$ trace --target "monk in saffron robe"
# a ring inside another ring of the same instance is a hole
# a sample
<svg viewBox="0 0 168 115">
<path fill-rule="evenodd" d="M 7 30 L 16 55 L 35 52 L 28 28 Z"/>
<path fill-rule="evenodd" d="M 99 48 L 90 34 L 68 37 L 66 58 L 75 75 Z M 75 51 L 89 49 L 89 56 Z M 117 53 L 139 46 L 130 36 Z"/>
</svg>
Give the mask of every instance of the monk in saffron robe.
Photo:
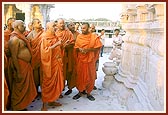
<svg viewBox="0 0 168 115">
<path fill-rule="evenodd" d="M 57 22 L 57 29 L 56 33 L 55 33 L 59 40 L 62 40 L 62 44 L 64 44 L 64 46 L 62 46 L 63 63 L 63 69 L 64 83 L 67 78 L 67 72 L 72 72 L 73 68 L 72 70 L 72 57 L 73 55 L 71 51 L 72 51 L 72 50 L 71 46 L 72 47 L 74 43 L 73 33 L 72 35 L 71 31 L 68 30 L 70 29 L 65 28 L 65 23 L 63 19 L 58 19 Z M 59 97 L 63 97 L 62 95 Z"/>
<path fill-rule="evenodd" d="M 33 26 L 31 21 L 28 25 L 29 30 L 27 30 L 23 33 L 25 36 L 26 38 L 29 34 L 33 29 Z"/>
<path fill-rule="evenodd" d="M 8 100 L 9 92 L 8 86 L 6 80 L 5 76 L 4 79 L 4 111 L 8 110 L 7 109 Z M 7 58 L 5 52 L 4 55 L 4 68 L 7 68 L 8 64 L 7 66 Z"/>
<path fill-rule="evenodd" d="M 74 48 L 78 51 L 77 58 L 77 79 L 76 86 L 79 92 L 78 94 L 73 97 L 73 99 L 77 99 L 81 97 L 82 96 L 82 92 L 85 90 L 87 94 L 87 98 L 92 101 L 93 101 L 96 99 L 90 94 L 94 87 L 95 80 L 96 74 L 96 70 L 95 63 L 97 59 L 97 55 L 96 52 L 101 48 L 102 44 L 100 41 L 100 39 L 98 39 L 96 34 L 93 34 L 89 32 L 89 24 L 87 23 L 83 23 L 82 26 L 82 30 L 81 28 L 82 34 L 79 34 L 77 37 Z"/>
<path fill-rule="evenodd" d="M 33 71 L 30 63 L 31 59 L 31 49 L 30 44 L 26 38 L 25 37 L 23 33 L 25 30 L 24 22 L 20 20 L 16 20 L 13 24 L 14 28 L 14 30 L 11 34 L 11 36 L 9 42 L 9 49 L 11 53 L 11 56 L 13 64 L 14 76 L 10 76 L 13 77 L 12 83 L 11 100 L 11 106 L 13 111 L 25 110 L 28 105 L 34 100 L 37 94 L 37 93 L 33 77 Z"/>
<path fill-rule="evenodd" d="M 41 110 L 43 111 L 47 111 L 47 106 L 46 104 L 53 106 L 61 106 L 61 104 L 54 101 L 58 99 L 62 91 L 64 86 L 63 79 L 63 67 L 61 50 L 60 46 L 61 44 L 61 40 L 57 40 L 59 39 L 55 36 L 55 23 L 53 22 L 48 22 L 46 26 L 47 28 L 46 33 L 45 31 L 42 35 L 41 52 L 42 74 L 43 73 L 42 77 L 41 90 L 43 104 Z"/>
<path fill-rule="evenodd" d="M 8 52 L 9 54 L 8 49 L 8 42 L 10 38 L 10 34 L 11 34 L 13 30 L 12 23 L 16 20 L 13 18 L 9 18 L 7 21 L 7 28 L 4 32 L 4 42 L 5 52 L 8 58 L 9 55 Z"/>
<path fill-rule="evenodd" d="M 41 36 L 43 32 L 42 25 L 41 26 L 41 21 L 39 19 L 35 18 L 36 19 L 33 19 L 32 23 L 33 29 L 29 34 L 27 37 L 28 40 L 30 40 L 30 42 L 32 50 L 32 58 L 31 62 L 33 70 L 34 79 L 37 91 L 38 91 L 38 86 L 40 86 L 40 67 L 41 61 L 40 50 L 41 40 Z"/>
<path fill-rule="evenodd" d="M 74 50 L 74 45 L 72 45 L 72 47 L 67 48 L 70 50 L 68 50 L 69 52 L 67 53 L 72 54 L 74 55 L 68 55 L 73 57 L 69 58 L 72 60 L 68 60 L 73 64 L 70 64 L 68 65 L 72 67 L 69 67 L 73 69 L 69 72 L 68 70 L 67 72 L 67 76 L 66 76 L 68 88 L 69 90 L 64 94 L 67 95 L 68 95 L 72 93 L 72 89 L 76 86 L 76 78 L 77 74 L 76 69 L 77 62 L 76 64 L 77 60 L 76 61 L 77 57 L 77 54 L 75 48 Z M 73 35 L 74 41 L 76 41 L 76 39 L 79 34 L 79 32 L 75 31 L 75 24 L 73 22 L 69 22 L 67 26 L 70 31 L 71 31 Z"/>
<path fill-rule="evenodd" d="M 4 32 L 4 51 L 6 52 L 4 52 L 6 56 L 7 60 L 6 66 L 7 66 L 5 69 L 5 75 L 7 82 L 8 86 L 9 84 L 9 90 L 11 86 L 10 83 L 11 85 L 11 80 L 9 76 L 8 78 L 8 63 L 10 55 L 8 44 L 8 42 L 10 38 L 10 34 L 11 34 L 13 30 L 12 23 L 16 20 L 13 18 L 9 18 L 7 21 L 7 28 Z"/>
<path fill-rule="evenodd" d="M 15 20 L 15 18 L 9 18 L 7 21 L 7 27 L 5 31 L 4 32 L 4 53 L 6 57 L 6 61 L 7 61 L 5 65 L 6 67 L 4 69 L 5 78 L 7 83 L 8 87 L 10 93 L 8 93 L 11 94 L 12 78 L 11 80 L 10 70 L 9 63 L 12 61 L 8 58 L 10 58 L 10 54 L 8 44 L 8 42 L 10 38 L 10 34 L 12 33 L 13 29 L 12 24 Z M 10 100 L 10 98 L 11 100 L 10 95 L 8 97 L 7 109 L 11 109 L 10 108 L 11 103 L 9 102 L 11 102 Z"/>
</svg>

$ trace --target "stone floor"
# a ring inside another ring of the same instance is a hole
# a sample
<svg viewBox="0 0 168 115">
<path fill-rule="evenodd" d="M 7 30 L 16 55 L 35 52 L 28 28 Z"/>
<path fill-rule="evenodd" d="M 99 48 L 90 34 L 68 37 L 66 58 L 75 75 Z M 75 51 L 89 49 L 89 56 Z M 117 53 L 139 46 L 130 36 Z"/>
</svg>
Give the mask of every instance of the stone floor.
<svg viewBox="0 0 168 115">
<path fill-rule="evenodd" d="M 104 79 L 104 75 L 105 75 L 102 70 L 103 64 L 104 63 L 108 61 L 109 62 L 110 60 L 108 59 L 109 55 L 109 54 L 105 53 L 107 54 L 103 54 L 103 57 L 100 57 L 99 65 L 99 69 L 97 72 L 98 76 L 96 82 L 96 87 L 98 88 L 97 90 L 93 90 L 91 94 L 95 97 L 96 100 L 95 101 L 91 101 L 86 98 L 86 96 L 83 96 L 77 100 L 73 100 L 72 97 L 78 92 L 75 87 L 70 95 L 67 96 L 63 94 L 68 90 L 67 89 L 67 86 L 65 89 L 62 93 L 64 97 L 57 100 L 59 102 L 63 105 L 59 107 L 48 107 L 48 111 L 57 112 L 76 112 L 74 111 L 81 112 L 81 111 L 88 112 L 98 112 L 96 111 L 103 112 L 111 112 L 122 111 L 126 111 L 126 107 L 122 105 L 119 104 L 116 96 L 111 96 L 109 92 L 105 89 L 102 86 L 102 82 Z M 42 102 L 40 96 L 36 99 L 36 100 L 29 105 L 27 109 L 29 110 L 27 111 L 39 111 L 41 110 Z"/>
</svg>

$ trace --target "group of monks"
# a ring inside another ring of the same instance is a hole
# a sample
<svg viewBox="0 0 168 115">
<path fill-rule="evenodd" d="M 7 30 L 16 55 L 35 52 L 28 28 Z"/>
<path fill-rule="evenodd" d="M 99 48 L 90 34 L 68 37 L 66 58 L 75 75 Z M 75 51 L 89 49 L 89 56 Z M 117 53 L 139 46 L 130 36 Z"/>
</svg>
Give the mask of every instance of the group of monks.
<svg viewBox="0 0 168 115">
<path fill-rule="evenodd" d="M 63 19 L 59 19 L 55 21 L 48 22 L 46 25 L 46 29 L 43 28 L 40 19 L 33 19 L 29 26 L 30 31 L 27 31 L 24 22 L 20 20 L 16 20 L 13 18 L 9 18 L 7 21 L 7 27 L 4 31 L 4 110 L 11 109 L 9 110 L 17 111 L 26 110 L 27 106 L 38 96 L 38 88 L 40 85 L 41 91 L 41 97 L 43 103 L 41 109 L 43 111 L 48 111 L 47 106 L 61 106 L 61 103 L 55 101 L 62 96 L 62 92 L 67 84 L 68 90 L 65 95 L 72 93 L 72 89 L 76 87 L 79 92 L 72 99 L 79 99 L 82 95 L 86 95 L 89 100 L 93 101 L 96 99 L 90 94 L 94 88 L 96 76 L 96 62 L 99 57 L 100 48 L 102 48 L 101 37 L 94 33 L 90 27 L 89 23 L 82 23 L 80 32 L 75 29 L 75 24 L 72 22 L 70 22 L 66 25 Z"/>
</svg>

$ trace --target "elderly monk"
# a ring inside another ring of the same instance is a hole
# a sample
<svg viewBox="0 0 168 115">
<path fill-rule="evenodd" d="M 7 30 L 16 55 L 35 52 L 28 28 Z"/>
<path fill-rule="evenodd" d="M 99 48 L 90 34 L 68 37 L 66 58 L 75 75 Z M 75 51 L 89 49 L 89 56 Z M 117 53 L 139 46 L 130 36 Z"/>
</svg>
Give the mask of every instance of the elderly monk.
<svg viewBox="0 0 168 115">
<path fill-rule="evenodd" d="M 67 73 L 67 78 L 66 76 L 68 88 L 69 90 L 64 94 L 67 95 L 68 95 L 72 93 L 72 89 L 76 86 L 76 75 L 77 77 L 76 68 L 76 63 L 77 65 L 76 61 L 77 57 L 76 52 L 76 50 L 74 50 L 74 45 L 71 46 L 73 47 L 69 47 L 69 53 L 73 55 L 70 55 L 71 57 L 69 61 L 73 62 L 72 63 L 72 64 L 68 66 L 72 66 L 69 68 L 72 68 L 70 72 L 68 70 Z M 73 22 L 69 22 L 67 26 L 70 31 L 71 31 L 73 35 L 74 41 L 76 41 L 76 39 L 79 34 L 79 32 L 75 31 L 75 24 Z"/>
<path fill-rule="evenodd" d="M 48 22 L 46 26 L 47 30 L 42 34 L 41 53 L 42 72 L 43 73 L 42 77 L 42 81 L 41 88 L 42 98 L 43 104 L 41 110 L 43 111 L 47 111 L 47 101 L 49 106 L 61 106 L 61 104 L 54 101 L 58 99 L 62 91 L 64 86 L 63 79 L 63 70 L 62 57 L 60 45 L 61 45 L 61 40 L 57 40 L 59 39 L 55 36 L 55 26 L 56 28 L 55 22 Z"/>
<path fill-rule="evenodd" d="M 4 52 L 6 56 L 7 60 L 5 71 L 5 75 L 7 82 L 7 83 L 9 87 L 10 90 L 11 86 L 11 80 L 9 76 L 8 75 L 8 63 L 10 55 L 10 54 L 8 46 L 8 42 L 10 38 L 10 34 L 12 33 L 13 29 L 12 24 L 15 20 L 15 18 L 9 18 L 7 21 L 7 28 L 4 32 Z"/>
<path fill-rule="evenodd" d="M 30 63 L 31 59 L 31 49 L 30 45 L 28 41 L 25 37 L 23 33 L 25 30 L 25 26 L 24 22 L 20 20 L 16 20 L 13 24 L 14 30 L 11 34 L 11 36 L 9 42 L 9 47 L 13 64 L 14 76 L 10 76 L 13 77 L 11 100 L 11 104 L 13 112 L 14 111 L 21 110 L 25 110 L 28 105 L 34 100 L 37 94 L 37 93 L 33 77 L 33 71 Z"/>
<path fill-rule="evenodd" d="M 34 79 L 37 90 L 38 92 L 38 86 L 40 86 L 40 67 L 41 61 L 40 50 L 41 40 L 41 36 L 43 32 L 41 21 L 39 19 L 35 18 L 36 19 L 33 19 L 32 23 L 33 29 L 29 34 L 27 37 L 28 40 L 29 38 L 32 50 L 32 58 L 31 62 L 33 70 Z"/>
<path fill-rule="evenodd" d="M 94 87 L 95 80 L 96 74 L 96 70 L 95 63 L 97 59 L 97 55 L 96 52 L 101 48 L 102 44 L 100 41 L 100 40 L 96 34 L 93 34 L 89 32 L 89 24 L 87 23 L 83 23 L 82 26 L 82 30 L 81 28 L 82 34 L 79 34 L 77 37 L 74 48 L 78 51 L 77 64 L 77 79 L 76 86 L 79 92 L 78 94 L 73 97 L 73 99 L 77 99 L 81 97 L 82 96 L 82 92 L 85 90 L 87 94 L 87 98 L 92 101 L 93 101 L 96 99 L 90 94 Z"/>
<path fill-rule="evenodd" d="M 24 36 L 27 37 L 29 33 L 33 30 L 32 22 L 29 22 L 28 25 L 29 30 L 24 30 L 26 31 L 22 34 L 26 35 Z"/>
<path fill-rule="evenodd" d="M 65 44 L 62 47 L 63 63 L 63 69 L 64 83 L 67 78 L 67 72 L 72 72 L 72 56 L 73 54 L 71 53 L 74 42 L 73 34 L 68 30 L 70 29 L 65 28 L 65 23 L 63 19 L 58 19 L 57 22 L 57 29 L 56 33 L 55 33 L 59 40 L 62 40 L 62 44 Z M 63 97 L 62 95 L 59 97 Z"/>
</svg>

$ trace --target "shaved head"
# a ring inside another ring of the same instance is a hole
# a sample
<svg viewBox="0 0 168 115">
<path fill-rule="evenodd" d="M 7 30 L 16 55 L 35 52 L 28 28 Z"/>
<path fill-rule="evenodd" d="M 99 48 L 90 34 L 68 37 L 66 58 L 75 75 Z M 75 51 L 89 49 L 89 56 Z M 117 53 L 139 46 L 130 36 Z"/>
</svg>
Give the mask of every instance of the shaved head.
<svg viewBox="0 0 168 115">
<path fill-rule="evenodd" d="M 25 23 L 21 20 L 16 20 L 14 21 L 12 26 L 14 27 L 12 28 L 17 28 L 19 24 L 23 24 Z"/>
<path fill-rule="evenodd" d="M 96 25 L 92 24 L 90 26 L 90 32 L 96 32 L 95 26 Z"/>
<path fill-rule="evenodd" d="M 55 23 L 56 22 L 47 22 L 46 27 L 47 28 L 48 28 L 52 27 Z"/>
<path fill-rule="evenodd" d="M 56 29 L 56 25 L 54 21 L 50 21 L 52 22 L 48 22 L 46 25 L 47 32 L 48 31 L 54 33 L 55 33 Z"/>
<path fill-rule="evenodd" d="M 13 26 L 14 30 L 22 33 L 24 32 L 26 27 L 25 26 L 24 22 L 21 20 L 15 20 L 15 23 L 14 21 Z"/>
<path fill-rule="evenodd" d="M 63 19 L 58 19 L 57 22 L 57 26 L 59 30 L 64 30 L 65 28 L 65 23 Z"/>
<path fill-rule="evenodd" d="M 64 19 L 60 18 L 56 21 L 59 22 L 64 22 Z"/>
</svg>

